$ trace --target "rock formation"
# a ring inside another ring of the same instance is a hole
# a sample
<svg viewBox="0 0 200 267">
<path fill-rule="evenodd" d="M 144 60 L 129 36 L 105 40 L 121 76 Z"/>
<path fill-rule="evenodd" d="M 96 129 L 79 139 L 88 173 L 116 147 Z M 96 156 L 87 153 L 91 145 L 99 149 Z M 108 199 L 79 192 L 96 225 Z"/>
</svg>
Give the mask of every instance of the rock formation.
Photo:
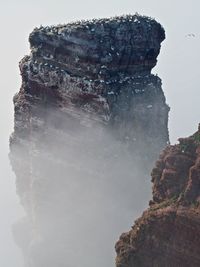
<svg viewBox="0 0 200 267">
<path fill-rule="evenodd" d="M 153 161 L 160 151 L 168 143 L 168 131 L 167 126 L 169 109 L 165 101 L 160 78 L 150 73 L 156 64 L 161 42 L 166 38 L 162 26 L 153 19 L 137 15 L 85 21 L 56 26 L 36 28 L 29 36 L 31 52 L 29 56 L 24 57 L 20 63 L 22 85 L 18 94 L 14 97 L 15 115 L 14 131 L 10 140 L 10 158 L 16 177 L 17 192 L 28 217 L 14 227 L 14 235 L 25 256 L 26 266 L 37 267 L 54 267 L 79 266 L 88 267 L 112 265 L 112 252 L 115 238 L 127 215 L 123 210 L 132 203 L 136 195 L 142 194 L 147 174 Z M 140 200 L 137 205 L 143 207 L 145 200 Z M 135 177 L 139 177 L 135 185 Z M 119 226 L 115 230 L 115 224 Z"/>
<path fill-rule="evenodd" d="M 197 132 L 188 138 L 179 138 L 179 144 L 173 146 L 169 146 L 164 150 L 152 171 L 153 193 L 153 199 L 150 203 L 149 209 L 143 213 L 142 217 L 137 220 L 131 231 L 122 235 L 116 246 L 117 256 L 116 263 L 117 267 L 151 267 L 155 266 L 160 267 L 175 267 L 179 266 L 184 267 L 196 267 L 200 266 L 200 127 Z"/>
</svg>

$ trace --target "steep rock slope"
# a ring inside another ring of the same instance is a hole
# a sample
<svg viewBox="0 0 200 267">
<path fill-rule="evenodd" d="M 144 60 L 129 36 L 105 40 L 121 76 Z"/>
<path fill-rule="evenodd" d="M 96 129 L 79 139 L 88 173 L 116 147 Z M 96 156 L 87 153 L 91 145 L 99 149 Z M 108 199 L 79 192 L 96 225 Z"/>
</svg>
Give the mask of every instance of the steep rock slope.
<svg viewBox="0 0 200 267">
<path fill-rule="evenodd" d="M 153 199 L 150 203 L 149 209 L 143 213 L 142 217 L 137 220 L 131 231 L 122 235 L 116 246 L 117 255 L 116 264 L 119 267 L 151 267 L 156 266 L 161 267 L 187 267 L 191 266 L 196 267 L 200 266 L 200 126 L 198 131 L 193 135 L 188 138 L 179 138 L 179 144 L 173 146 L 169 146 L 163 151 L 152 172 L 153 192 Z"/>
<path fill-rule="evenodd" d="M 141 198 L 147 174 L 154 159 L 168 141 L 168 131 L 167 126 L 169 109 L 165 101 L 160 78 L 151 74 L 151 69 L 155 66 L 161 43 L 166 36 L 160 24 L 151 18 L 134 15 L 89 21 L 85 21 L 63 25 L 36 28 L 30 35 L 31 54 L 20 61 L 22 85 L 18 94 L 14 97 L 15 115 L 14 133 L 11 137 L 10 146 L 11 150 L 10 159 L 16 176 L 17 191 L 28 217 L 14 227 L 15 239 L 23 250 L 27 266 L 42 267 L 81 266 L 111 266 L 114 238 L 128 219 L 128 211 L 120 213 L 136 198 Z M 143 206 L 145 201 L 141 199 L 137 207 Z"/>
</svg>

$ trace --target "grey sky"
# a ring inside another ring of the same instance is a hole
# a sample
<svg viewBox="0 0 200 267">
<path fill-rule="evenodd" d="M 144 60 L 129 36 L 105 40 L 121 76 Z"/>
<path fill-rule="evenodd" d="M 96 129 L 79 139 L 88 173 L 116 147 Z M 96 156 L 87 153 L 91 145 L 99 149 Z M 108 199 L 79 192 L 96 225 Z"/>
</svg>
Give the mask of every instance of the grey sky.
<svg viewBox="0 0 200 267">
<path fill-rule="evenodd" d="M 8 149 L 8 138 L 13 126 L 13 111 L 12 98 L 15 92 L 19 91 L 20 83 L 20 77 L 18 67 L 18 62 L 24 55 L 28 53 L 28 35 L 34 27 L 41 25 L 48 25 L 60 23 L 65 23 L 77 19 L 83 19 L 97 17 L 105 17 L 136 12 L 156 18 L 164 27 L 166 31 L 166 39 L 163 43 L 158 60 L 158 66 L 152 71 L 159 74 L 163 81 L 163 87 L 168 103 L 171 108 L 169 126 L 170 134 L 170 138 L 173 144 L 179 136 L 188 136 L 196 129 L 200 114 L 199 105 L 199 84 L 200 70 L 199 66 L 200 58 L 200 21 L 199 16 L 200 4 L 199 0 L 170 0 L 166 1 L 158 0 L 103 0 L 99 1 L 91 0 L 75 0 L 71 1 L 67 0 L 20 0 L 16 1 L 12 0 L 0 0 L 0 10 L 1 34 L 0 51 L 1 94 L 0 117 L 1 127 L 0 150 L 0 160 L 1 164 L 0 181 L 0 210 L 1 208 L 0 231 L 1 240 L 0 249 L 0 266 L 11 267 L 21 267 L 19 256 L 15 253 L 16 249 L 12 241 L 9 226 L 22 211 L 18 203 L 18 199 L 15 195 L 14 175 L 12 173 L 7 159 Z M 189 33 L 194 33 L 196 37 L 185 37 Z"/>
</svg>

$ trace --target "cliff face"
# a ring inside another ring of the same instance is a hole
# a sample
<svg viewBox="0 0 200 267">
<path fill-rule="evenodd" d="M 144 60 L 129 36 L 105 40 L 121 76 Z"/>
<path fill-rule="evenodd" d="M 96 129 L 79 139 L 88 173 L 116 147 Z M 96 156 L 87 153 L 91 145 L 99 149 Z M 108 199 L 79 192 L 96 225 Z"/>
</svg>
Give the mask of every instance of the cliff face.
<svg viewBox="0 0 200 267">
<path fill-rule="evenodd" d="M 27 266 L 76 266 L 111 266 L 113 240 L 121 226 L 120 222 L 127 217 L 126 213 L 119 216 L 119 209 L 130 206 L 133 201 L 132 191 L 134 186 L 135 177 L 140 177 L 135 194 L 140 196 L 146 175 L 155 157 L 168 141 L 168 132 L 167 125 L 169 109 L 165 102 L 165 98 L 161 86 L 161 79 L 151 74 L 151 69 L 155 66 L 161 43 L 165 37 L 164 31 L 160 24 L 151 18 L 136 15 L 130 16 L 80 22 L 57 26 L 36 28 L 29 36 L 31 53 L 20 62 L 22 85 L 18 94 L 14 97 L 15 115 L 15 126 L 10 141 L 10 159 L 16 176 L 17 191 L 28 218 L 14 227 L 14 231 L 17 242 L 23 249 Z M 118 226 L 112 234 L 113 222 Z M 96 229 L 97 224 L 101 224 L 101 229 Z M 126 200 L 122 194 L 127 194 Z M 106 237 L 110 242 L 105 242 Z"/>
<path fill-rule="evenodd" d="M 136 221 L 130 232 L 122 235 L 116 246 L 117 256 L 116 265 L 119 267 L 129 267 L 138 266 L 136 267 L 169 266 L 173 267 L 180 266 L 186 267 L 193 266 L 195 267 L 200 266 L 200 128 L 195 134 L 188 138 L 179 138 L 179 145 L 169 146 L 163 151 L 152 172 L 153 192 L 153 199 L 150 203 L 150 208 L 144 212 L 141 218 Z"/>
</svg>

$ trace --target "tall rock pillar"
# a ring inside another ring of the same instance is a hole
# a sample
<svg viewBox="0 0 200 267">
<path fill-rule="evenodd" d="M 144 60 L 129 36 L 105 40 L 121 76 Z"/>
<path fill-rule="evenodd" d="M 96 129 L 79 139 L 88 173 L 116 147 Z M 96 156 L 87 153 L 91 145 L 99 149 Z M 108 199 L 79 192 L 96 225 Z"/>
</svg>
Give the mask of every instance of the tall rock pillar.
<svg viewBox="0 0 200 267">
<path fill-rule="evenodd" d="M 31 52 L 29 56 L 24 57 L 20 63 L 22 85 L 19 92 L 14 96 L 15 118 L 14 131 L 10 140 L 10 158 L 16 177 L 17 192 L 26 213 L 26 219 L 14 226 L 14 233 L 16 240 L 23 250 L 27 267 L 53 267 L 80 266 L 87 267 L 102 266 L 109 267 L 113 265 L 114 243 L 123 226 L 130 219 L 129 209 L 134 202 L 138 211 L 145 202 L 141 195 L 147 183 L 146 175 L 159 152 L 168 142 L 168 108 L 161 86 L 161 79 L 150 72 L 156 64 L 161 44 L 165 37 L 163 27 L 153 19 L 137 15 L 79 22 L 49 27 L 42 27 L 34 29 L 29 38 Z"/>
</svg>

